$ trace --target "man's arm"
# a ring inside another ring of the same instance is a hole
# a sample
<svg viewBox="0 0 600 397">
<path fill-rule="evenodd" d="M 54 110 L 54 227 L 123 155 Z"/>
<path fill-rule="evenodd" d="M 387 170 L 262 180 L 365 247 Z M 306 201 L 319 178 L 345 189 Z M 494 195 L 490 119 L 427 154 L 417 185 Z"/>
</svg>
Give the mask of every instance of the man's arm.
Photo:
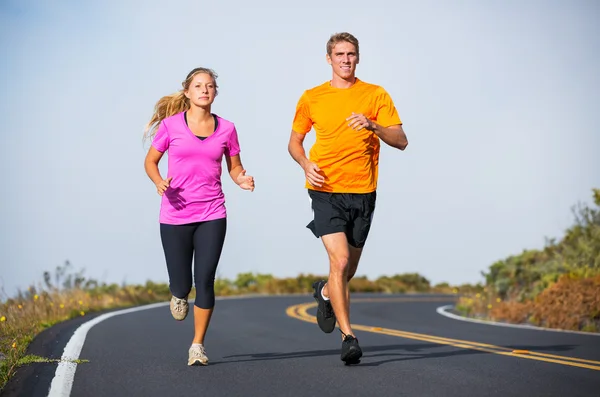
<svg viewBox="0 0 600 397">
<path fill-rule="evenodd" d="M 357 131 L 363 130 L 363 128 L 373 132 L 382 140 L 387 144 L 400 150 L 403 150 L 407 147 L 408 143 L 407 137 L 403 129 L 401 124 L 392 125 L 387 127 L 382 126 L 369 119 L 362 114 L 353 113 L 347 119 L 351 128 Z"/>
<path fill-rule="evenodd" d="M 306 178 L 310 184 L 317 187 L 321 187 L 324 181 L 324 177 L 319 173 L 320 169 L 317 164 L 310 161 L 306 156 L 305 150 L 303 146 L 303 142 L 305 138 L 305 134 L 298 133 L 292 130 L 291 133 L 288 145 L 288 151 L 293 159 L 303 168 Z"/>
<path fill-rule="evenodd" d="M 304 169 L 305 164 L 309 161 L 306 155 L 305 150 L 303 146 L 303 142 L 305 138 L 305 134 L 301 134 L 296 132 L 292 130 L 290 138 L 288 145 L 288 151 L 292 158 Z"/>
<path fill-rule="evenodd" d="M 407 147 L 408 143 L 407 137 L 403 129 L 402 125 L 394 125 L 387 127 L 383 127 L 376 123 L 371 121 L 371 128 L 366 128 L 372 131 L 382 140 L 388 145 L 403 151 Z"/>
</svg>

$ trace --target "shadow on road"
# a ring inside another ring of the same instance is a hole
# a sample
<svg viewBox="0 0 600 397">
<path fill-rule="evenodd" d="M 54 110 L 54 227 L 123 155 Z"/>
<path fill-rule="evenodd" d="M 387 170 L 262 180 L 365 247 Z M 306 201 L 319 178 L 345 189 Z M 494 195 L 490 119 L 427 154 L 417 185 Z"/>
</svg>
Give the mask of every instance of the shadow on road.
<svg viewBox="0 0 600 397">
<path fill-rule="evenodd" d="M 477 350 L 457 348 L 445 345 L 429 343 L 423 343 L 421 344 L 402 344 L 371 346 L 363 346 L 363 355 L 360 366 L 377 366 L 391 362 L 459 356 L 478 354 L 494 354 Z M 211 362 L 211 365 L 257 361 L 294 359 L 335 355 L 340 355 L 340 349 L 332 349 L 328 350 L 316 350 L 282 353 L 284 352 L 231 355 L 223 357 L 227 361 L 221 361 Z M 561 352 L 573 350 L 576 345 L 552 345 L 548 346 L 532 345 L 511 345 L 503 347 L 516 350 L 527 350 L 541 352 Z M 431 349 L 444 349 L 445 351 L 430 352 Z M 372 360 L 384 357 L 389 357 L 388 359 L 377 361 Z"/>
</svg>

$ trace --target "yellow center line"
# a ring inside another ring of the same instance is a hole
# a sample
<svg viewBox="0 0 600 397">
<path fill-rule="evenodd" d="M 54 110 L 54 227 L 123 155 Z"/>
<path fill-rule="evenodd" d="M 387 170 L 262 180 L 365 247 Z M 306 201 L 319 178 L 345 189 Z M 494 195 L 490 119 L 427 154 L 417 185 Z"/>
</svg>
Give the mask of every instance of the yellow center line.
<svg viewBox="0 0 600 397">
<path fill-rule="evenodd" d="M 482 351 L 505 356 L 542 361 L 600 371 L 600 361 L 589 360 L 572 357 L 541 353 L 530 351 L 516 351 L 512 349 L 500 346 L 464 340 L 447 338 L 392 329 L 356 324 L 352 324 L 353 329 L 369 332 L 446 345 L 467 349 Z M 286 309 L 286 314 L 291 317 L 307 322 L 316 323 L 316 317 L 307 313 L 308 310 L 316 307 L 318 303 L 312 302 L 291 306 Z M 376 299 L 372 298 L 360 299 L 354 299 L 353 302 L 413 302 L 448 301 L 448 298 L 420 298 L 392 298 Z"/>
<path fill-rule="evenodd" d="M 352 302 L 412 302 L 447 302 L 456 300 L 456 298 L 444 297 L 399 297 L 397 298 L 356 298 L 352 299 Z M 313 307 L 316 307 L 316 303 L 313 303 Z"/>
</svg>

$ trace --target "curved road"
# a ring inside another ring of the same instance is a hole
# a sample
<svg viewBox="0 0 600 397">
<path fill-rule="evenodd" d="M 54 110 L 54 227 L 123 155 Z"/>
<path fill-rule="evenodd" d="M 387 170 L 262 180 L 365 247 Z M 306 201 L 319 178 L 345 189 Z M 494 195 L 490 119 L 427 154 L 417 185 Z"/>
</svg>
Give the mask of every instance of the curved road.
<svg viewBox="0 0 600 397">
<path fill-rule="evenodd" d="M 315 304 L 311 296 L 261 297 L 218 300 L 206 343 L 210 364 L 205 367 L 187 367 L 187 352 L 193 331 L 192 316 L 180 323 L 172 319 L 167 305 L 110 317 L 90 328 L 79 357 L 90 362 L 77 365 L 70 395 L 91 397 L 110 396 L 338 396 L 600 396 L 600 336 L 511 328 L 465 322 L 442 316 L 435 311 L 438 307 L 454 303 L 452 297 L 424 295 L 356 295 L 352 297 L 352 322 L 364 353 L 361 364 L 345 367 L 339 357 L 341 341 L 339 332 L 324 335 L 314 322 Z M 4 395 L 47 396 L 57 364 L 36 364 L 20 373 L 5 389 Z M 47 355 L 59 358 L 76 324 L 40 337 L 53 344 L 37 342 L 38 349 L 45 345 Z"/>
</svg>

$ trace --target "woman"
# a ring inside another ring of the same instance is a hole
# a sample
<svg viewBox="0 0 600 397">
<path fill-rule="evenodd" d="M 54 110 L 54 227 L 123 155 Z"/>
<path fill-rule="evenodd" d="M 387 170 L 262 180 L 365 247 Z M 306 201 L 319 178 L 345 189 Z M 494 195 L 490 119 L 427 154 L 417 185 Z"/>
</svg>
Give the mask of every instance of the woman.
<svg viewBox="0 0 600 397">
<path fill-rule="evenodd" d="M 162 196 L 159 221 L 161 238 L 167 266 L 172 297 L 170 307 L 173 317 L 180 321 L 186 318 L 189 309 L 187 299 L 192 287 L 192 257 L 196 296 L 194 304 L 194 338 L 190 347 L 188 365 L 200 364 L 207 365 L 208 361 L 204 346 L 204 339 L 214 307 L 214 279 L 226 233 L 226 215 L 225 200 L 221 185 L 221 163 L 224 155 L 231 179 L 244 190 L 254 191 L 254 178 L 246 174 L 240 159 L 240 150 L 237 133 L 233 123 L 211 113 L 211 106 L 217 94 L 216 72 L 206 68 L 196 68 L 189 73 L 182 85 L 182 90 L 159 100 L 144 135 L 152 139 L 152 144 L 145 159 L 145 171 L 156 186 L 158 194 Z M 163 180 L 157 164 L 168 149 L 168 176 Z"/>
</svg>

